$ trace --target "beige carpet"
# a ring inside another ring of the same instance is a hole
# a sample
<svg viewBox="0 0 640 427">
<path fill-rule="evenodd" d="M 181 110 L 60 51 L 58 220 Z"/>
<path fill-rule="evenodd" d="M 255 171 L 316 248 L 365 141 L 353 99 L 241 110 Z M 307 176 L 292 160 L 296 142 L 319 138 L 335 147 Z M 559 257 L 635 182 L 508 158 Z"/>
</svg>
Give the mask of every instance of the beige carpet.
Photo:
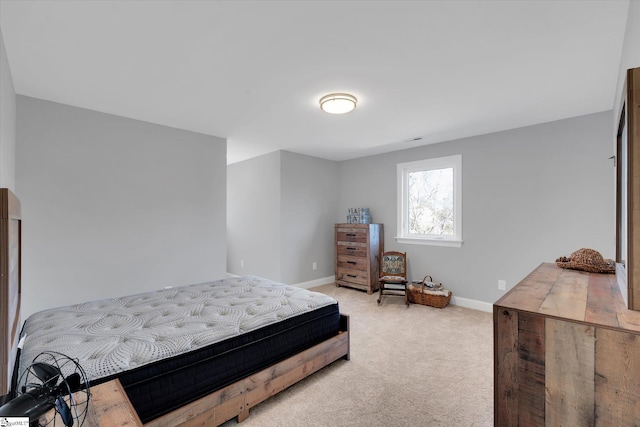
<svg viewBox="0 0 640 427">
<path fill-rule="evenodd" d="M 450 305 L 443 310 L 414 304 L 406 308 L 403 297 L 384 296 L 382 305 L 376 305 L 377 294 L 368 295 L 364 292 L 347 288 L 337 288 L 332 284 L 312 289 L 330 295 L 339 301 L 341 312 L 351 316 L 351 361 L 340 360 L 251 409 L 249 418 L 240 424 L 245 427 L 297 426 L 493 426 L 493 342 L 491 314 Z M 224 424 L 225 427 L 237 425 L 235 418 Z"/>
</svg>

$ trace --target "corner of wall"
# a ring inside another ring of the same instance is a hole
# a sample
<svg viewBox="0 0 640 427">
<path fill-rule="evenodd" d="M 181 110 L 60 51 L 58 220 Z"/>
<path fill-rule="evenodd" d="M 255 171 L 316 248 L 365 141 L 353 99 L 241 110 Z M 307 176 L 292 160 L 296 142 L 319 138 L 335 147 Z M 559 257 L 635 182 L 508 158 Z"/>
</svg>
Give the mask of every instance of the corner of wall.
<svg viewBox="0 0 640 427">
<path fill-rule="evenodd" d="M 624 97 L 626 75 L 626 71 L 631 68 L 640 67 L 640 2 L 636 1 L 630 1 L 629 5 L 623 45 L 621 55 L 615 98 L 613 108 L 614 136 L 617 129 Z"/>
<path fill-rule="evenodd" d="M 16 98 L 15 91 L 1 28 L 0 29 L 0 187 L 7 188 L 15 192 L 15 163 L 16 141 Z"/>
</svg>

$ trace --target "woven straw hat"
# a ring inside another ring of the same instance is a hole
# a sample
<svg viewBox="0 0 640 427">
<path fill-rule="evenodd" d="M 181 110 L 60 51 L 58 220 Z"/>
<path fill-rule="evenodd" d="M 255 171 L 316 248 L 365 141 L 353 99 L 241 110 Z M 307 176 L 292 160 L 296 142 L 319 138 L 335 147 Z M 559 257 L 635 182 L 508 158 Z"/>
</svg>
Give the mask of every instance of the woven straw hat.
<svg viewBox="0 0 640 427">
<path fill-rule="evenodd" d="M 604 259 L 600 253 L 592 249 L 582 248 L 572 253 L 569 257 L 561 257 L 555 260 L 558 267 L 573 269 L 597 273 L 615 273 L 615 262 L 610 259 Z"/>
</svg>

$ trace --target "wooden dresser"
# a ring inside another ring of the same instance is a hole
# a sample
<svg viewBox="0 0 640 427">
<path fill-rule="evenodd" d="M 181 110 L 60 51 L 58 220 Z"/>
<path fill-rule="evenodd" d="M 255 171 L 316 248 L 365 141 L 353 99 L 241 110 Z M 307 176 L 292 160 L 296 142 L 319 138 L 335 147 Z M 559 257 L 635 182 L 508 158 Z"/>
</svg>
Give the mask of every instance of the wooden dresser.
<svg viewBox="0 0 640 427">
<path fill-rule="evenodd" d="M 625 426 L 640 425 L 640 312 L 627 309 L 613 274 L 595 274 L 563 269 L 552 263 L 543 263 L 494 304 L 494 407 L 495 413 L 494 426 L 534 425 L 539 426 Z"/>
<path fill-rule="evenodd" d="M 379 289 L 378 281 L 380 256 L 384 249 L 384 235 L 383 224 L 335 224 L 335 278 L 336 286 L 345 286 L 365 290 L 370 294 Z"/>
</svg>

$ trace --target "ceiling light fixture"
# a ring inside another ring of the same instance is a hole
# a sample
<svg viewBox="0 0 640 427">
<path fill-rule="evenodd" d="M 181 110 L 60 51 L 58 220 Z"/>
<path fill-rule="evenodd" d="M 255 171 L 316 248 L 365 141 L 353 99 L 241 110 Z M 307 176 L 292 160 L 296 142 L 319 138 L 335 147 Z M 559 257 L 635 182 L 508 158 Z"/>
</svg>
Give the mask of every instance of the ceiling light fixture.
<svg viewBox="0 0 640 427">
<path fill-rule="evenodd" d="M 357 99 L 352 95 L 344 93 L 333 93 L 322 97 L 320 100 L 320 108 L 324 111 L 331 114 L 344 114 L 353 111 L 356 107 L 357 103 Z"/>
</svg>

